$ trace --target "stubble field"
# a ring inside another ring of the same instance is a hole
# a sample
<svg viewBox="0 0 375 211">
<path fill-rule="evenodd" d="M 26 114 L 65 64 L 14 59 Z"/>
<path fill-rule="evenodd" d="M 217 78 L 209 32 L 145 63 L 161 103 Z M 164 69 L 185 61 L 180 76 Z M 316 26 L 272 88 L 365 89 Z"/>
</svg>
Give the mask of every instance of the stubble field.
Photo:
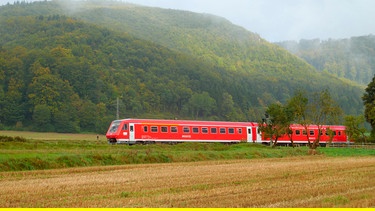
<svg viewBox="0 0 375 211">
<path fill-rule="evenodd" d="M 47 170 L 12 172 L 0 172 L 0 207 L 375 207 L 375 157 L 337 157 L 315 156 L 242 160 L 229 160 L 158 164 L 146 164 L 73 168 L 54 170 Z"/>
</svg>

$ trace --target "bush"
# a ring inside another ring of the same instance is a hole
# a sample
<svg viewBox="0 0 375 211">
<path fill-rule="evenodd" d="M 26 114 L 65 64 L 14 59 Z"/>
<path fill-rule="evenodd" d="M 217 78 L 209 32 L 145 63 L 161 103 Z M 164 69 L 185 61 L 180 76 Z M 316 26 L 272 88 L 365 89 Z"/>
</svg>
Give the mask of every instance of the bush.
<svg viewBox="0 0 375 211">
<path fill-rule="evenodd" d="M 22 137 L 17 136 L 15 137 L 4 136 L 0 136 L 0 142 L 25 142 L 28 140 Z"/>
</svg>

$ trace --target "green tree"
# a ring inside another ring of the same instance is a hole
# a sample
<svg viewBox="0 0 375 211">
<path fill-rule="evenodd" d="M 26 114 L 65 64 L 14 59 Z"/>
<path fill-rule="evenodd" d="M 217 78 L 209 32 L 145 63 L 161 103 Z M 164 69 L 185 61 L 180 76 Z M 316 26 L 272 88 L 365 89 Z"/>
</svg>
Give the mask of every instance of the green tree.
<svg viewBox="0 0 375 211">
<path fill-rule="evenodd" d="M 307 138 L 310 149 L 316 149 L 319 145 L 323 125 L 328 124 L 337 123 L 342 114 L 342 110 L 338 104 L 333 100 L 329 91 L 325 89 L 325 90 L 311 94 L 311 99 L 308 99 L 305 95 L 306 92 L 301 91 L 297 91 L 295 95 L 288 101 L 289 105 L 293 110 L 295 116 L 298 123 L 304 126 L 306 131 L 308 131 L 308 126 L 312 124 L 317 125 L 318 129 L 318 134 L 316 139 L 311 143 L 309 136 L 309 133 L 307 133 Z"/>
<path fill-rule="evenodd" d="M 224 92 L 222 96 L 222 102 L 220 106 L 220 114 L 227 120 L 235 120 L 234 116 L 235 117 L 236 116 L 235 113 L 234 102 L 232 97 L 228 92 Z"/>
<path fill-rule="evenodd" d="M 25 110 L 24 104 L 22 96 L 22 81 L 16 80 L 18 79 L 11 78 L 9 81 L 7 92 L 5 93 L 4 98 L 1 103 L 2 105 L 2 122 L 9 125 L 14 125 L 18 122 L 22 122 L 24 120 Z"/>
<path fill-rule="evenodd" d="M 362 98 L 365 108 L 365 118 L 368 123 L 370 123 L 371 127 L 372 127 L 371 136 L 374 137 L 375 137 L 375 75 L 372 80 L 368 85 Z"/>
<path fill-rule="evenodd" d="M 71 87 L 67 81 L 64 81 L 54 75 L 46 73 L 42 75 L 34 77 L 32 82 L 29 87 L 28 94 L 29 99 L 31 104 L 35 106 L 38 105 L 48 105 L 52 113 L 56 112 L 66 104 L 71 102 L 72 97 L 75 95 Z"/>
<path fill-rule="evenodd" d="M 364 116 L 354 116 L 350 115 L 345 117 L 345 120 L 344 124 L 346 128 L 346 133 L 348 137 L 350 140 L 354 140 L 355 142 L 359 141 L 363 141 L 365 142 L 367 141 L 365 133 L 366 133 L 366 129 L 364 123 L 365 123 L 365 119 Z"/>
<path fill-rule="evenodd" d="M 329 138 L 328 143 L 326 146 L 329 147 L 331 144 L 333 140 L 335 133 L 330 127 L 327 127 L 326 130 L 326 134 L 327 134 Z"/>
<path fill-rule="evenodd" d="M 211 97 L 210 96 L 208 92 L 203 92 L 201 93 L 197 93 L 193 94 L 188 103 L 188 109 L 192 114 L 193 117 L 197 118 L 202 117 L 206 117 L 210 115 L 214 110 L 216 106 L 216 100 Z"/>
<path fill-rule="evenodd" d="M 308 100 L 306 91 L 301 90 L 297 90 L 293 97 L 292 98 L 288 100 L 287 105 L 292 111 L 296 122 L 301 125 L 305 128 L 305 131 L 308 131 L 308 127 L 311 123 L 312 125 L 312 120 L 308 118 L 307 113 L 309 100 Z M 306 133 L 307 137 L 308 144 L 311 148 L 312 145 L 310 141 L 309 134 L 310 133 Z"/>
<path fill-rule="evenodd" d="M 96 122 L 99 117 L 97 116 L 96 105 L 91 102 L 92 101 L 85 101 L 83 102 L 78 111 L 78 113 L 80 128 L 85 131 L 95 131 L 95 128 Z"/>
<path fill-rule="evenodd" d="M 47 105 L 43 104 L 39 104 L 34 107 L 32 118 L 34 123 L 34 129 L 38 131 L 46 132 L 49 131 L 53 131 L 52 122 L 52 116 L 50 108 Z"/>
<path fill-rule="evenodd" d="M 274 147 L 275 146 L 277 145 L 278 138 L 286 134 L 289 134 L 290 128 L 290 126 L 294 118 L 293 113 L 289 107 L 285 106 L 284 106 L 279 103 L 274 103 L 269 106 L 266 110 L 266 117 L 263 121 L 259 123 L 260 127 L 259 127 L 261 132 L 267 137 L 270 138 L 270 145 Z"/>
<path fill-rule="evenodd" d="M 72 119 L 72 117 L 69 111 L 64 110 L 60 110 L 54 113 L 53 121 L 55 129 L 56 132 L 63 133 L 75 133 L 80 132 L 80 129 L 77 122 Z"/>
</svg>

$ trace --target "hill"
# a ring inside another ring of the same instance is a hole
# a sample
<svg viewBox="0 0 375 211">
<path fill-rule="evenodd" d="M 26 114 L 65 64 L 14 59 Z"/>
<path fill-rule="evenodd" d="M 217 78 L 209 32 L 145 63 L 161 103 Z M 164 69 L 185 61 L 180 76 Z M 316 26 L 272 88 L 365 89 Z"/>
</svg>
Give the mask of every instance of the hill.
<svg viewBox="0 0 375 211">
<path fill-rule="evenodd" d="M 375 35 L 367 35 L 369 36 L 352 37 L 348 39 L 343 39 L 333 40 L 335 39 L 323 40 L 315 39 L 313 40 L 287 41 L 276 43 L 277 44 L 306 61 L 320 71 L 326 71 L 338 77 L 349 79 L 363 85 L 367 85 L 375 75 Z"/>
<path fill-rule="evenodd" d="M 264 109 L 269 103 L 279 101 L 283 102 L 291 96 L 296 89 L 304 89 L 311 92 L 327 88 L 348 114 L 356 114 L 363 111 L 361 97 L 363 89 L 324 72 L 318 72 L 310 65 L 278 46 L 267 42 L 255 34 L 234 25 L 222 18 L 211 15 L 146 7 L 110 1 L 97 4 L 90 2 L 76 2 L 68 7 L 67 1 L 20 3 L 0 7 L 0 68 L 0 116 L 2 127 L 13 126 L 30 128 L 36 130 L 66 132 L 91 131 L 103 132 L 107 129 L 109 122 L 115 118 L 118 103 L 120 118 L 128 117 L 206 119 L 256 121 L 262 117 Z"/>
</svg>

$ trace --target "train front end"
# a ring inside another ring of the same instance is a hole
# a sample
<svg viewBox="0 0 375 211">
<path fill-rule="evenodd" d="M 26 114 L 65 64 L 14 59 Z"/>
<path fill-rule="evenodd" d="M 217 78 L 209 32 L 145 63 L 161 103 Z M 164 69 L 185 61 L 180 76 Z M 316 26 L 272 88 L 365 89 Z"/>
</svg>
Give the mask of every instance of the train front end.
<svg viewBox="0 0 375 211">
<path fill-rule="evenodd" d="M 121 120 L 114 120 L 116 121 L 112 121 L 106 134 L 106 137 L 108 141 L 108 143 L 113 144 L 117 143 L 121 137 L 122 136 L 121 132 L 121 128 L 122 122 Z"/>
</svg>

